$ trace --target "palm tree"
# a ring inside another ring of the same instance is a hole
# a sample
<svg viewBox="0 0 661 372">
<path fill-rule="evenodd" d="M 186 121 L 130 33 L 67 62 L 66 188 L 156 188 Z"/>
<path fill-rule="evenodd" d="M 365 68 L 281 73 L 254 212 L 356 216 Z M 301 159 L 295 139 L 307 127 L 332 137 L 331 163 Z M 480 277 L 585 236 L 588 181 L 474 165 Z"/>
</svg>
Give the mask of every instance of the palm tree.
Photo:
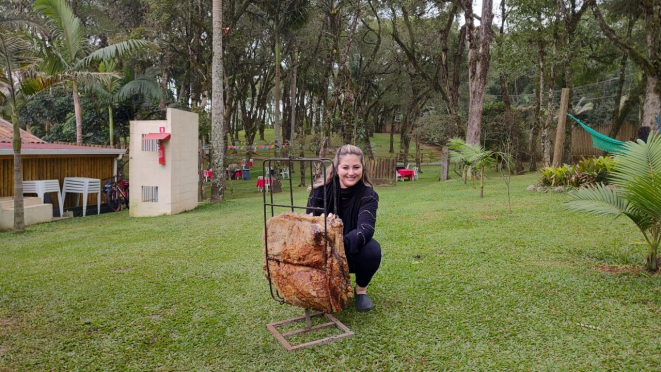
<svg viewBox="0 0 661 372">
<path fill-rule="evenodd" d="M 41 91 L 55 85 L 63 83 L 76 77 L 65 75 L 47 76 L 35 74 L 33 68 L 41 61 L 34 54 L 33 44 L 23 35 L 0 29 L 0 109 L 4 115 L 10 116 L 13 124 L 13 132 L 12 139 L 14 155 L 14 232 L 25 232 L 23 193 L 23 185 L 21 159 L 21 144 L 19 120 L 19 109 L 24 105 L 35 95 Z"/>
<path fill-rule="evenodd" d="M 115 44 L 93 51 L 86 38 L 80 19 L 75 16 L 72 10 L 67 4 L 66 0 L 36 0 L 33 6 L 34 11 L 45 16 L 48 20 L 48 26 L 50 26 L 50 35 L 37 40 L 43 51 L 43 70 L 49 75 L 73 74 L 77 72 L 85 71 L 91 62 L 108 60 L 120 57 L 126 54 L 143 50 L 149 46 L 149 42 L 142 40 L 129 40 Z M 87 84 L 90 80 L 73 80 L 71 84 L 76 122 L 76 135 L 79 146 L 83 142 L 82 125 L 82 111 L 78 92 L 80 84 Z"/>
<path fill-rule="evenodd" d="M 475 185 L 475 178 L 473 175 L 475 169 L 479 169 L 480 175 L 480 197 L 482 198 L 484 194 L 484 169 L 493 164 L 496 160 L 491 156 L 495 154 L 493 151 L 484 149 L 480 144 L 469 144 L 460 138 L 454 138 L 449 140 L 449 148 L 454 151 L 450 152 L 450 160 L 456 164 L 461 164 L 462 168 L 462 177 L 465 183 L 468 176 L 472 178 Z M 499 156 L 506 158 L 505 154 L 498 153 Z"/>
<path fill-rule="evenodd" d="M 659 270 L 658 249 L 661 242 L 661 135 L 655 133 L 648 138 L 647 144 L 641 140 L 626 143 L 624 152 L 615 156 L 616 162 L 616 167 L 610 178 L 610 182 L 615 185 L 616 189 L 606 188 L 603 183 L 591 188 L 578 190 L 568 202 L 567 207 L 571 210 L 585 212 L 597 215 L 611 216 L 615 218 L 623 215 L 629 218 L 640 230 L 649 246 L 649 254 L 647 258 L 647 269 L 653 272 Z"/>
<path fill-rule="evenodd" d="M 108 108 L 109 120 L 109 145 L 114 146 L 114 131 L 113 106 L 118 103 L 128 99 L 135 95 L 143 95 L 155 99 L 160 98 L 161 94 L 160 87 L 156 82 L 153 75 L 147 74 L 132 80 L 133 75 L 131 70 L 126 69 L 122 78 L 111 74 L 115 72 L 116 64 L 114 60 L 108 60 L 102 62 L 99 67 L 99 72 L 108 74 L 97 77 L 98 81 L 94 82 L 91 87 L 101 98 L 102 104 Z"/>
</svg>

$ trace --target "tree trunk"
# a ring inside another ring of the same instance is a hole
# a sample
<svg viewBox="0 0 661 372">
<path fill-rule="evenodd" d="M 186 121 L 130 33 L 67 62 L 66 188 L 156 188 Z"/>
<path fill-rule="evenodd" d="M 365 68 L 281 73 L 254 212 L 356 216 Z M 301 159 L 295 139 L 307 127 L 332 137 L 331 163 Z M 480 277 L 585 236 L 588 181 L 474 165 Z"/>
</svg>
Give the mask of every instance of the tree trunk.
<svg viewBox="0 0 661 372">
<path fill-rule="evenodd" d="M 108 105 L 109 123 L 109 145 L 114 148 L 114 127 L 113 112 L 112 105 Z"/>
<path fill-rule="evenodd" d="M 537 151 L 536 144 L 537 146 L 538 128 L 537 121 L 536 119 L 532 121 L 532 127 L 530 131 L 529 142 L 529 149 L 528 147 L 530 157 L 530 161 L 528 170 L 531 172 L 537 170 L 536 161 L 537 163 Z"/>
<path fill-rule="evenodd" d="M 550 70 L 548 82 L 547 105 L 546 119 L 543 126 L 541 138 L 542 139 L 543 159 L 545 164 L 551 164 L 551 150 L 550 131 L 553 118 L 554 96 L 555 67 L 555 65 L 553 61 L 555 56 L 555 45 L 553 45 L 553 55 L 550 59 Z"/>
<path fill-rule="evenodd" d="M 212 5 L 213 19 L 212 17 L 213 27 L 212 43 L 213 48 L 212 71 L 212 133 L 211 137 L 213 149 L 213 164 L 214 176 L 212 179 L 211 202 L 222 202 L 224 198 L 225 186 L 225 170 L 224 161 L 226 144 L 225 140 L 224 93 L 223 47 L 222 40 L 222 24 L 223 20 L 222 0 L 213 0 Z"/>
<path fill-rule="evenodd" d="M 314 120 L 313 129 L 314 133 L 321 133 L 322 127 L 321 120 L 322 100 L 323 99 L 319 98 L 316 105 L 315 104 Z"/>
<path fill-rule="evenodd" d="M 274 153 L 275 157 L 280 157 L 282 154 L 281 148 L 282 144 L 281 137 L 281 114 L 280 110 L 281 94 L 281 57 L 279 28 L 276 20 L 276 25 L 274 33 L 275 51 L 275 75 L 274 94 L 275 98 L 274 117 Z M 274 193 L 282 192 L 281 174 L 280 173 L 279 166 L 276 162 L 273 168 L 273 177 L 271 187 L 271 191 Z"/>
<path fill-rule="evenodd" d="M 74 81 L 73 86 L 73 93 L 74 108 L 76 124 L 76 131 L 77 145 L 83 145 L 82 122 L 82 112 L 80 100 L 79 98 L 77 85 Z"/>
<path fill-rule="evenodd" d="M 645 98 L 643 104 L 643 111 L 641 123 L 641 126 L 653 127 L 657 116 L 661 117 L 661 101 L 659 93 L 659 85 L 658 76 L 650 75 L 646 75 L 646 81 Z"/>
<path fill-rule="evenodd" d="M 339 104 L 339 100 L 340 94 L 345 87 L 349 86 L 350 76 L 349 72 L 347 70 L 347 60 L 360 16 L 360 9 L 361 11 L 360 1 L 355 3 L 354 15 L 346 41 L 344 51 L 340 60 L 336 62 L 339 66 L 336 80 L 333 85 L 333 91 L 330 99 L 325 107 L 324 120 L 324 136 L 330 139 L 331 123 L 336 108 Z M 340 30 L 338 28 L 337 34 L 333 33 L 334 39 L 334 50 L 339 50 L 338 42 Z M 329 71 L 332 70 L 332 58 L 329 58 Z M 337 13 L 336 10 L 330 17 L 336 17 Z"/>
<path fill-rule="evenodd" d="M 277 144 L 280 142 L 281 125 L 280 118 L 281 84 L 281 67 L 279 35 L 278 36 L 279 31 L 276 26 L 275 35 L 275 78 L 274 95 L 275 99 L 274 116 L 274 139 L 276 143 L 276 151 L 278 148 Z"/>
<path fill-rule="evenodd" d="M 292 153 L 293 155 L 294 137 L 295 132 L 296 112 L 296 95 L 297 73 L 298 51 L 294 51 L 294 59 L 292 69 L 290 93 L 291 122 L 290 133 L 290 143 L 292 147 Z"/>
<path fill-rule="evenodd" d="M 449 148 L 446 146 L 442 146 L 441 151 L 441 168 L 439 177 L 439 181 L 445 181 L 449 179 L 449 167 L 450 163 L 449 158 Z"/>
<path fill-rule="evenodd" d="M 12 113 L 13 135 L 14 165 L 14 222 L 13 231 L 16 233 L 21 233 L 25 231 L 24 209 L 23 186 L 22 172 L 21 153 L 21 146 L 20 129 L 18 119 L 18 115 L 13 109 Z"/>
<path fill-rule="evenodd" d="M 661 30 L 660 31 L 661 21 L 661 7 L 657 1 L 642 1 L 645 12 L 645 20 L 646 42 L 648 57 L 654 67 L 654 71 L 650 71 L 646 73 L 646 82 L 645 99 L 643 103 L 643 110 L 641 126 L 655 127 L 655 117 L 661 117 L 661 105 L 659 79 L 661 72 L 661 58 L 659 58 L 659 46 Z M 658 9 L 653 9 L 658 6 Z"/>
<path fill-rule="evenodd" d="M 618 81 L 617 91 L 614 100 L 614 109 L 612 115 L 612 121 L 611 128 L 609 132 L 608 136 L 612 138 L 616 138 L 620 130 L 622 121 L 619 120 L 621 102 L 624 85 L 625 81 L 626 73 L 626 68 L 628 61 L 629 54 L 624 51 L 620 64 L 620 73 Z M 627 31 L 627 41 L 629 41 L 631 37 L 632 30 L 635 23 L 635 19 L 630 19 Z"/>
<path fill-rule="evenodd" d="M 493 17 L 492 0 L 483 0 L 482 7 L 481 25 L 477 30 L 473 25 L 472 0 L 465 0 L 465 21 L 467 28 L 467 34 L 469 49 L 468 56 L 469 60 L 468 64 L 469 82 L 469 105 L 466 138 L 466 142 L 470 144 L 480 144 L 481 140 L 481 119 L 483 108 L 484 95 L 487 79 L 487 75 L 490 63 L 490 52 L 491 30 Z"/>
<path fill-rule="evenodd" d="M 661 33 L 659 29 L 658 14 L 659 10 L 655 10 L 656 2 L 652 1 L 644 1 L 639 3 L 644 12 L 647 50 L 647 57 L 627 41 L 619 37 L 607 24 L 596 4 L 592 4 L 592 9 L 596 19 L 603 33 L 619 48 L 630 55 L 633 61 L 645 72 L 646 78 L 645 99 L 643 103 L 643 112 L 641 121 L 641 125 L 646 126 L 654 126 L 655 116 L 661 116 L 661 100 L 659 96 L 659 78 L 661 74 L 659 59 L 659 36 Z"/>
<path fill-rule="evenodd" d="M 415 138 L 416 153 L 415 156 L 415 165 L 418 169 L 418 172 L 422 173 L 421 172 L 421 149 L 419 135 L 417 134 L 416 133 Z"/>
<path fill-rule="evenodd" d="M 167 91 L 168 93 L 169 72 L 171 61 L 171 54 L 166 52 L 165 63 L 162 74 L 161 87 L 161 97 L 159 107 L 165 115 L 166 105 L 166 100 L 168 96 Z"/>
<path fill-rule="evenodd" d="M 394 144 L 395 124 L 395 119 L 397 115 L 397 110 L 393 108 L 393 114 L 391 122 L 390 133 L 390 140 L 389 153 L 394 153 Z"/>
<path fill-rule="evenodd" d="M 403 150 L 403 166 L 406 167 L 408 166 L 408 158 L 410 141 L 410 137 L 409 130 L 412 114 L 414 102 L 412 98 L 407 106 L 407 110 L 404 117 L 404 120 L 400 129 L 400 153 L 401 155 Z"/>
</svg>

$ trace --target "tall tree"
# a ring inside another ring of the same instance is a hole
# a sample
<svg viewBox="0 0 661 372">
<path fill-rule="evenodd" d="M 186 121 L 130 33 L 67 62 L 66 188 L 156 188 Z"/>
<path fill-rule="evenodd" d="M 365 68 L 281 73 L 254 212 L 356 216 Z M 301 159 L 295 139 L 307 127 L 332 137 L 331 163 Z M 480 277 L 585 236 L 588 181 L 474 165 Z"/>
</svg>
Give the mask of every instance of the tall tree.
<svg viewBox="0 0 661 372">
<path fill-rule="evenodd" d="M 575 46 L 578 39 L 577 34 L 581 19 L 583 14 L 594 0 L 583 0 L 579 8 L 579 3 L 575 0 L 570 0 L 568 5 L 565 0 L 557 0 L 558 10 L 559 15 L 563 22 L 562 32 L 559 33 L 560 38 L 560 42 L 563 48 L 564 82 L 564 86 L 570 89 L 569 106 L 570 112 L 572 108 L 573 88 L 574 84 L 573 80 L 572 65 L 575 55 Z M 563 152 L 563 158 L 567 161 L 571 161 L 572 125 L 566 125 L 565 132 L 565 140 Z"/>
<path fill-rule="evenodd" d="M 253 3 L 253 8 L 248 10 L 251 14 L 264 20 L 271 28 L 273 32 L 273 37 L 275 60 L 275 75 L 274 94 L 275 98 L 274 109 L 274 127 L 275 153 L 276 157 L 281 155 L 280 141 L 282 143 L 281 132 L 282 127 L 281 116 L 281 40 L 283 36 L 303 25 L 307 21 L 308 13 L 309 0 L 293 0 L 289 1 L 271 0 L 262 0 Z M 275 178 L 271 186 L 273 192 L 280 192 L 282 187 L 276 165 Z"/>
<path fill-rule="evenodd" d="M 73 74 L 77 72 L 85 71 L 91 62 L 97 60 L 106 60 L 118 58 L 124 55 L 146 49 L 149 44 L 143 40 L 129 40 L 115 44 L 93 51 L 86 37 L 84 28 L 80 19 L 76 17 L 71 7 L 68 6 L 65 0 L 37 0 L 34 4 L 34 11 L 45 16 L 51 29 L 48 35 L 44 35 L 40 45 L 43 47 L 44 69 L 47 75 Z M 76 122 L 76 137 L 78 145 L 83 143 L 82 122 L 82 113 L 79 94 L 79 84 L 86 84 L 87 80 L 74 80 L 71 84 Z M 88 77 L 95 75 L 84 75 Z"/>
<path fill-rule="evenodd" d="M 629 5 L 637 5 L 636 10 L 642 14 L 645 28 L 646 53 L 641 51 L 632 42 L 621 36 L 607 23 L 598 5 L 593 1 L 592 7 L 593 13 L 603 33 L 614 42 L 616 46 L 629 55 L 633 61 L 645 74 L 646 85 L 641 125 L 654 127 L 655 117 L 661 117 L 661 54 L 660 50 L 661 40 L 661 1 L 650 1 L 630 2 Z"/>
<path fill-rule="evenodd" d="M 20 135 L 19 110 L 35 95 L 41 91 L 75 78 L 68 75 L 49 76 L 37 75 L 33 70 L 40 61 L 34 54 L 33 43 L 19 35 L 0 29 L 0 107 L 3 113 L 11 117 L 13 129 L 12 136 L 12 144 L 14 156 L 14 232 L 24 232 L 25 230 L 21 150 L 22 144 Z"/>
<path fill-rule="evenodd" d="M 212 128 L 211 135 L 213 150 L 213 159 L 212 157 L 213 168 L 216 173 L 212 180 L 211 197 L 211 202 L 222 202 L 224 198 L 225 186 L 225 168 L 224 164 L 226 145 L 225 138 L 224 95 L 223 44 L 223 5 L 222 0 L 213 0 L 212 7 L 212 36 L 213 50 L 212 73 Z"/>
<path fill-rule="evenodd" d="M 481 138 L 481 118 L 483 107 L 484 96 L 490 62 L 490 54 L 491 30 L 493 18 L 492 0 L 483 0 L 482 5 L 481 23 L 479 27 L 475 27 L 472 0 L 463 0 L 462 4 L 465 12 L 465 22 L 467 29 L 466 33 L 469 49 L 468 55 L 469 87 L 470 100 L 469 101 L 466 142 L 470 144 L 480 144 Z"/>
</svg>

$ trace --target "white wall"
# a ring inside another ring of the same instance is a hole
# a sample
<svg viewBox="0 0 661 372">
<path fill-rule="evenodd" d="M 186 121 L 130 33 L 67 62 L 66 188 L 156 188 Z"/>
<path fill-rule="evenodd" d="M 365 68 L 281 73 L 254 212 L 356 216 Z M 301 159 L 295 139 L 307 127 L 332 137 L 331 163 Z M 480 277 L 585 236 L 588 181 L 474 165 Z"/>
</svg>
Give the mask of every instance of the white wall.
<svg viewBox="0 0 661 372">
<path fill-rule="evenodd" d="M 193 209 L 197 206 L 198 126 L 198 115 L 190 112 L 168 108 L 166 120 L 136 121 L 130 121 L 130 212 L 130 216 L 137 217 L 155 216 L 166 214 L 174 214 Z M 171 133 L 171 139 L 163 141 L 165 149 L 165 165 L 158 164 L 158 152 L 142 151 L 142 134 L 159 133 L 159 127 L 165 127 L 165 133 Z M 158 202 L 142 202 L 142 190 L 143 186 L 158 186 Z"/>
</svg>

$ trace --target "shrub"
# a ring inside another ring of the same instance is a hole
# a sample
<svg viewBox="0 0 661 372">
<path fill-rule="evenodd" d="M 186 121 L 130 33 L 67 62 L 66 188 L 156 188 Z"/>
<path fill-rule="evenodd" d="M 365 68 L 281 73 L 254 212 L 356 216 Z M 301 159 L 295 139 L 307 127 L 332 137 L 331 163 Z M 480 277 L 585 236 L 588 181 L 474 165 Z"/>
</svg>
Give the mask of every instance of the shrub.
<svg viewBox="0 0 661 372">
<path fill-rule="evenodd" d="M 540 180 L 540 184 L 543 186 L 549 186 L 553 187 L 558 186 L 568 186 L 569 180 L 574 174 L 574 167 L 566 164 L 559 167 L 546 166 L 539 171 L 542 173 L 542 177 Z"/>
<path fill-rule="evenodd" d="M 615 168 L 615 160 L 609 156 L 599 156 L 601 157 L 584 158 L 577 164 L 573 166 L 565 164 L 559 167 L 546 166 L 540 170 L 542 177 L 539 182 L 543 186 L 568 186 L 578 188 L 593 185 L 597 183 L 607 183 L 608 176 Z"/>
</svg>

